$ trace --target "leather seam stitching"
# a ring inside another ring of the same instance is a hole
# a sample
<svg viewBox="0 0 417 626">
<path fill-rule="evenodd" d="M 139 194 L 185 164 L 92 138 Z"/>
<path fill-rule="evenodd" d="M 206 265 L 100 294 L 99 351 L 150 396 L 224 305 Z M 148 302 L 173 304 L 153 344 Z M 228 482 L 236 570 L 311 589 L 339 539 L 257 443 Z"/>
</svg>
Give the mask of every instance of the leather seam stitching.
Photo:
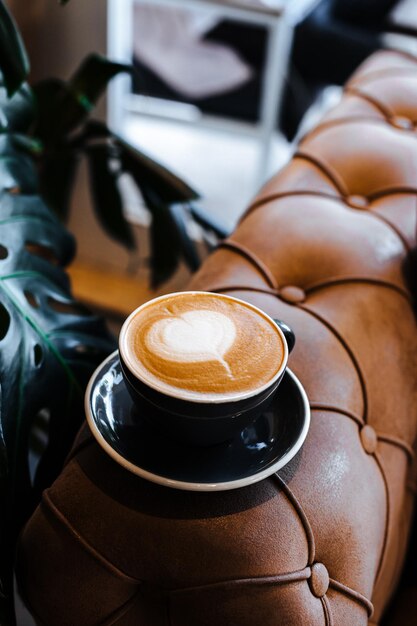
<svg viewBox="0 0 417 626">
<path fill-rule="evenodd" d="M 375 577 L 374 586 L 377 586 L 382 570 L 382 566 L 384 562 L 386 555 L 387 551 L 388 537 L 390 529 L 391 524 L 390 515 L 391 506 L 389 489 L 388 482 L 385 470 L 380 456 L 378 453 L 374 453 L 374 458 L 378 466 L 383 480 L 386 496 L 385 528 L 382 547 L 377 569 Z"/>
<path fill-rule="evenodd" d="M 361 85 L 371 82 L 388 80 L 401 74 L 407 77 L 415 77 L 415 72 L 414 68 L 407 67 L 401 66 L 403 67 L 395 67 L 383 68 L 371 71 L 362 76 L 358 75 L 353 75 L 351 79 L 346 84 L 345 89 L 350 87 L 352 85 Z"/>
<path fill-rule="evenodd" d="M 335 195 L 328 193 L 316 191 L 302 190 L 291 192 L 278 192 L 261 198 L 250 205 L 242 217 L 239 222 L 240 223 L 256 210 L 260 208 L 266 204 L 275 200 L 279 200 L 288 197 L 304 196 L 305 195 L 316 197 L 327 198 L 330 200 L 339 201 L 344 198 L 340 195 Z"/>
<path fill-rule="evenodd" d="M 327 162 L 324 166 L 310 151 L 307 145 L 307 150 L 303 152 L 303 145 L 307 142 L 313 140 L 318 137 L 323 133 L 332 128 L 343 127 L 350 124 L 363 126 L 374 125 L 381 127 L 382 126 L 392 132 L 397 132 L 399 129 L 394 129 L 387 119 L 385 115 L 381 117 L 376 117 L 368 115 L 347 115 L 349 116 L 338 118 L 332 120 L 324 121 L 319 125 L 311 130 L 302 140 L 299 145 L 302 148 L 294 154 L 309 159 L 317 159 L 318 163 L 321 163 L 324 168 L 329 168 L 329 171 L 335 172 Z M 341 180 L 344 187 L 346 189 L 344 181 L 338 173 L 335 174 Z M 414 133 L 410 133 L 410 137 L 414 137 Z M 348 192 L 341 194 L 348 196 Z"/>
<path fill-rule="evenodd" d="M 322 605 L 324 613 L 325 620 L 326 626 L 333 626 L 333 622 L 330 604 L 326 596 L 325 595 L 320 598 Z"/>
<path fill-rule="evenodd" d="M 311 525 L 305 512 L 302 506 L 292 491 L 276 471 L 272 476 L 279 484 L 283 493 L 284 493 L 296 512 L 301 522 L 305 532 L 308 548 L 308 565 L 310 566 L 314 563 L 316 552 L 314 534 Z"/>
<path fill-rule="evenodd" d="M 54 517 L 77 541 L 77 545 L 81 546 L 87 552 L 98 562 L 106 568 L 112 574 L 130 583 L 138 585 L 142 584 L 142 581 L 131 576 L 121 570 L 102 555 L 78 532 L 75 529 L 65 515 L 60 511 L 51 498 L 48 489 L 43 492 L 41 504 L 47 507 Z"/>
<path fill-rule="evenodd" d="M 68 454 L 65 460 L 64 466 L 65 466 L 72 462 L 78 454 L 88 447 L 96 441 L 90 430 L 89 431 L 89 435 L 81 442 L 72 448 Z"/>
<path fill-rule="evenodd" d="M 407 253 L 410 253 L 411 247 L 404 236 L 395 224 L 394 224 L 388 219 L 383 215 L 371 209 L 369 214 L 373 216 L 382 222 L 388 227 L 389 227 L 391 231 L 395 233 L 401 241 Z M 390 193 L 385 196 L 394 195 Z M 382 194 L 380 197 L 384 197 Z"/>
<path fill-rule="evenodd" d="M 294 156 L 304 159 L 314 164 L 333 184 L 335 188 L 340 194 L 343 198 L 344 197 L 350 196 L 346 186 L 344 181 L 338 173 L 328 164 L 323 162 L 312 154 L 306 150 L 305 152 L 301 147 L 296 152 Z"/>
<path fill-rule="evenodd" d="M 415 455 L 414 451 L 410 445 L 405 441 L 399 438 L 390 435 L 385 433 L 377 433 L 378 439 L 384 442 L 395 446 L 401 448 L 408 458 L 409 463 L 410 461 L 411 463 Z"/>
<path fill-rule="evenodd" d="M 274 277 L 267 266 L 252 251 L 247 249 L 244 245 L 232 240 L 228 240 L 220 243 L 217 249 L 227 249 L 240 255 L 247 259 L 262 275 L 267 283 L 271 288 L 276 289 L 277 285 Z"/>
<path fill-rule="evenodd" d="M 236 587 L 250 585 L 266 586 L 271 585 L 280 585 L 295 582 L 302 582 L 308 580 L 311 575 L 311 568 L 307 565 L 305 568 L 288 573 L 269 576 L 250 577 L 246 578 L 232 579 L 201 584 L 190 587 L 178 588 L 166 590 L 170 596 L 193 592 L 218 588 L 231 587 Z"/>
<path fill-rule="evenodd" d="M 360 87 L 356 86 L 349 86 L 349 85 L 345 88 L 344 92 L 348 94 L 352 94 L 374 106 L 377 111 L 381 113 L 384 117 L 386 121 L 395 116 L 395 112 L 384 104 L 378 101 L 377 99 L 363 91 Z"/>
<path fill-rule="evenodd" d="M 134 605 L 140 592 L 140 588 L 133 593 L 131 597 L 127 599 L 125 603 L 113 611 L 110 615 L 100 622 L 101 626 L 111 626 L 118 623 L 120 618 L 122 618 L 128 612 L 132 605 Z"/>
<path fill-rule="evenodd" d="M 363 408 L 363 421 L 365 424 L 367 420 L 368 402 L 366 385 L 363 374 L 358 361 L 353 351 L 344 338 L 327 319 L 304 304 L 299 304 L 299 308 L 305 311 L 314 317 L 326 327 L 330 331 L 343 347 L 350 358 L 358 377 L 361 388 L 364 407 Z"/>
<path fill-rule="evenodd" d="M 251 204 L 239 221 L 239 225 L 250 215 L 255 211 L 276 200 L 280 200 L 289 197 L 303 196 L 320 197 L 336 202 L 341 202 L 345 208 L 352 211 L 356 211 L 356 209 L 350 206 L 347 202 L 349 195 L 333 195 L 329 193 L 304 190 L 294 192 L 278 192 L 275 194 L 271 194 Z M 370 193 L 366 196 L 370 203 L 376 200 L 398 194 L 417 195 L 417 189 L 405 186 L 399 186 L 380 190 L 376 192 Z M 395 233 L 402 243 L 407 252 L 411 251 L 411 247 L 402 233 L 392 221 L 385 216 L 370 207 L 368 213 L 385 224 L 391 231 Z"/>
<path fill-rule="evenodd" d="M 356 601 L 364 606 L 368 614 L 368 618 L 372 617 L 374 610 L 373 603 L 365 596 L 359 592 L 340 582 L 332 578 L 329 578 L 329 587 L 347 596 L 351 599 Z"/>
<path fill-rule="evenodd" d="M 358 114 L 354 115 L 348 115 L 328 120 L 325 119 L 312 129 L 305 133 L 300 140 L 300 145 L 306 141 L 309 140 L 324 131 L 335 126 L 343 126 L 346 124 L 362 121 L 371 123 L 376 121 L 378 122 L 385 121 L 385 117 L 375 117 L 374 115 L 366 114 Z"/>
<path fill-rule="evenodd" d="M 275 297 L 277 296 L 277 289 L 264 289 L 260 287 L 253 287 L 246 285 L 231 285 L 229 286 L 226 285 L 222 286 L 210 288 L 210 292 L 222 293 L 232 291 L 252 291 L 257 293 L 261 293 Z"/>
<path fill-rule="evenodd" d="M 414 451 L 410 445 L 405 441 L 399 438 L 384 433 L 380 433 L 375 430 L 378 441 L 379 440 L 399 448 L 406 454 L 409 462 L 412 462 L 415 455 Z M 338 407 L 334 407 L 330 405 L 326 405 L 318 403 L 310 403 L 310 407 L 311 411 L 318 411 L 336 413 L 348 417 L 353 421 L 361 428 L 366 425 L 359 417 L 348 411 Z"/>
<path fill-rule="evenodd" d="M 405 288 L 385 280 L 372 277 L 360 276 L 347 276 L 343 277 L 339 277 L 331 278 L 321 282 L 314 283 L 305 287 L 304 292 L 310 294 L 318 290 L 336 285 L 351 283 L 366 283 L 371 284 L 374 286 L 383 287 L 395 291 L 404 298 L 405 298 L 408 304 L 412 305 L 411 297 L 409 293 Z"/>
<path fill-rule="evenodd" d="M 357 424 L 358 426 L 362 427 L 365 425 L 362 419 L 353 413 L 341 408 L 323 404 L 317 403 L 310 403 L 310 408 L 311 410 L 327 412 L 331 412 L 340 414 L 349 418 Z"/>
</svg>

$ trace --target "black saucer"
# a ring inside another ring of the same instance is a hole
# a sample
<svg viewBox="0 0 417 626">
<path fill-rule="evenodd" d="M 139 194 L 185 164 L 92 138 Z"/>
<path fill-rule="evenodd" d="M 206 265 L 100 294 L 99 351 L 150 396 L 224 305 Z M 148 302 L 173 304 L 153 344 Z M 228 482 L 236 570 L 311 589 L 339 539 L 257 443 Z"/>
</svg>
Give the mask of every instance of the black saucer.
<svg viewBox="0 0 417 626">
<path fill-rule="evenodd" d="M 117 351 L 98 367 L 88 384 L 85 403 L 87 419 L 91 430 L 101 447 L 115 460 L 125 468 L 146 479 L 170 487 L 187 490 L 208 491 L 232 489 L 248 485 L 263 479 L 280 469 L 297 453 L 304 441 L 310 424 L 310 411 L 307 397 L 299 380 L 288 368 L 269 410 L 260 416 L 253 425 L 245 429 L 231 442 L 209 447 L 197 447 L 181 444 L 161 435 L 138 414 L 126 389 L 123 379 Z"/>
</svg>

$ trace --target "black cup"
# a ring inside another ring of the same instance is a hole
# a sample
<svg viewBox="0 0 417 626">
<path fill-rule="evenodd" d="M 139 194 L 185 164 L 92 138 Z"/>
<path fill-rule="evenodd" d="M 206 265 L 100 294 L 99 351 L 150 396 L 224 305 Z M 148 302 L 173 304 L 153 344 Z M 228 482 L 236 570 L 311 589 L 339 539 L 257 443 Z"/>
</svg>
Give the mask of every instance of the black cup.
<svg viewBox="0 0 417 626">
<path fill-rule="evenodd" d="M 295 343 L 295 336 L 290 327 L 280 320 L 273 320 L 276 324 L 283 340 L 285 351 L 283 362 L 278 372 L 269 385 L 263 387 L 260 391 L 236 400 L 195 401 L 164 393 L 141 380 L 132 370 L 123 356 L 122 339 L 119 343 L 119 355 L 122 373 L 129 393 L 134 403 L 135 410 L 162 434 L 183 443 L 202 446 L 215 445 L 232 439 L 248 426 L 268 408 L 285 373 L 289 354 Z M 251 305 L 249 306 L 267 317 L 265 313 Z M 138 309 L 128 319 L 137 313 Z"/>
</svg>

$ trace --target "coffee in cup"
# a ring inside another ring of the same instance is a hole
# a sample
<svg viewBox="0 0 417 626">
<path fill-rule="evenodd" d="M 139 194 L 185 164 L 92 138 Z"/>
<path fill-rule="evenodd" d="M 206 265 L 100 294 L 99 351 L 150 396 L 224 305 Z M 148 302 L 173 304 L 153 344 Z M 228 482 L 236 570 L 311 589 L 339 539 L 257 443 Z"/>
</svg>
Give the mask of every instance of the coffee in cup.
<svg viewBox="0 0 417 626">
<path fill-rule="evenodd" d="M 232 437 L 260 414 L 272 397 L 285 371 L 289 352 L 286 335 L 293 344 L 293 332 L 287 327 L 282 328 L 266 314 L 255 306 L 230 296 L 208 292 L 180 292 L 159 297 L 139 307 L 128 317 L 121 330 L 119 342 L 119 351 L 122 369 L 129 392 L 141 413 L 165 433 L 182 440 L 202 445 L 220 442 Z"/>
</svg>

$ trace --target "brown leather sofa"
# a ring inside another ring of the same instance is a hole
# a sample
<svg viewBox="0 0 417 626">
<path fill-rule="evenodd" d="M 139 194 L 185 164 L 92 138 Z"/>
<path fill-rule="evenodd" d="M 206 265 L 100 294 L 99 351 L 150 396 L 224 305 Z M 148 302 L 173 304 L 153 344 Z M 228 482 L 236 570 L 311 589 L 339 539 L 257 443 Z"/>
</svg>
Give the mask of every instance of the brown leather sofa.
<svg viewBox="0 0 417 626">
<path fill-rule="evenodd" d="M 349 82 L 342 102 L 301 143 L 291 162 L 262 189 L 233 235 L 210 256 L 189 287 L 231 294 L 249 301 L 291 324 L 298 339 L 289 364 L 305 387 L 311 404 L 312 424 L 303 448 L 284 469 L 259 483 L 233 491 L 198 493 L 165 488 L 132 475 L 106 456 L 85 427 L 60 477 L 49 490 L 21 536 L 17 570 L 20 588 L 39 624 L 64 626 L 106 624 L 161 626 L 356 626 L 379 623 L 399 579 L 405 555 L 412 515 L 416 473 L 413 463 L 417 421 L 417 335 L 413 304 L 415 277 L 412 260 L 416 242 L 417 190 L 417 59 L 395 52 L 379 52 L 364 63 Z M 411 614 L 391 623 L 405 625 Z"/>
</svg>

